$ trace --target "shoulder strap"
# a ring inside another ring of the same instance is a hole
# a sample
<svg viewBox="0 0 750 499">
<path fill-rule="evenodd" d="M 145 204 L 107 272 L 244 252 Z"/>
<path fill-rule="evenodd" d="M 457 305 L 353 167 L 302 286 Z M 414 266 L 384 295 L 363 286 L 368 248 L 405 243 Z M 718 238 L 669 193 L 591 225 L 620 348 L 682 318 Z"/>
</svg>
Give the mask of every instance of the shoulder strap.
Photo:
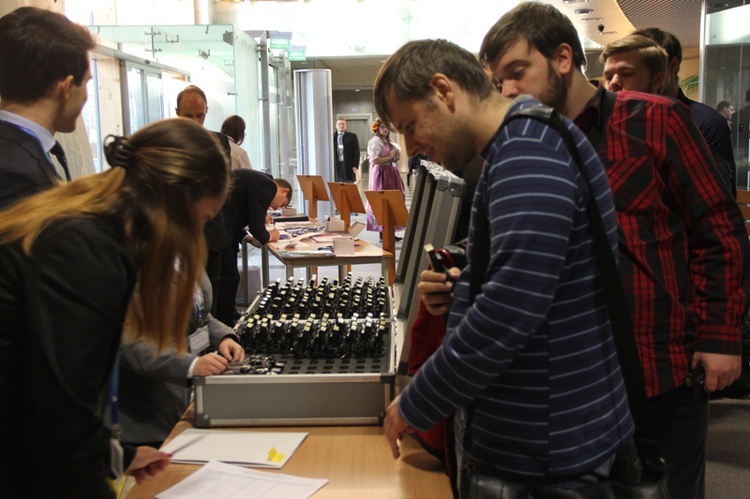
<svg viewBox="0 0 750 499">
<path fill-rule="evenodd" d="M 594 249 L 599 267 L 612 328 L 628 397 L 631 414 L 635 420 L 636 430 L 635 438 L 643 464 L 654 465 L 659 462 L 655 431 L 648 406 L 642 369 L 638 355 L 625 295 L 620 278 L 618 267 L 611 249 L 598 208 L 588 174 L 572 135 L 559 115 L 555 110 L 545 106 L 525 108 L 507 117 L 501 128 L 505 126 L 514 119 L 530 118 L 543 122 L 558 132 L 582 176 L 589 192 L 587 208 L 594 238 Z M 489 222 L 481 202 L 477 210 L 471 265 L 472 269 L 489 269 Z M 481 271 L 471 273 L 470 303 L 474 301 L 476 295 L 480 292 L 485 273 Z M 468 430 L 473 411 L 473 403 L 467 410 L 466 435 L 470 435 Z M 610 93 L 606 91 L 604 100 L 613 105 L 615 100 L 610 98 Z M 613 108 L 608 105 L 607 119 Z"/>
</svg>

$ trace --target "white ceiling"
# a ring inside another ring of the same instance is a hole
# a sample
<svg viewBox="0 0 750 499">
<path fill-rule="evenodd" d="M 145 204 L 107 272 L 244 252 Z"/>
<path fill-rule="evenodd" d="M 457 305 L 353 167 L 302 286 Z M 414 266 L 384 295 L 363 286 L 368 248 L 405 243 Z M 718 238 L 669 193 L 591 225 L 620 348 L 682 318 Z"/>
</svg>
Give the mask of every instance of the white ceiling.
<svg viewBox="0 0 750 499">
<path fill-rule="evenodd" d="M 569 3 L 562 0 L 541 0 L 555 6 L 570 17 L 580 34 L 598 45 L 603 45 L 621 38 L 636 29 L 657 26 L 677 36 L 683 45 L 684 58 L 688 59 L 698 57 L 700 37 L 701 0 L 592 0 Z M 372 81 L 385 57 L 327 57 L 308 59 L 307 63 L 294 63 L 293 68 L 311 67 L 332 69 L 334 88 L 359 88 L 359 81 Z M 592 13 L 576 14 L 576 9 L 592 9 Z M 598 25 L 604 25 L 603 33 L 599 32 Z M 708 0 L 710 8 L 713 1 Z M 456 2 L 457 7 L 463 2 Z"/>
</svg>

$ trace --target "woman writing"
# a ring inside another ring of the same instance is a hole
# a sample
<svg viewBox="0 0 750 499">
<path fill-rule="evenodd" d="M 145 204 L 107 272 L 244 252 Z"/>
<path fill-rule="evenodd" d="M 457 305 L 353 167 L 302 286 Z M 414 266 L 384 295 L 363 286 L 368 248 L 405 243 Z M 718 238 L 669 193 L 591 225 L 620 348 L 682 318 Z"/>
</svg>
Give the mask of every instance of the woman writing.
<svg viewBox="0 0 750 499">
<path fill-rule="evenodd" d="M 122 466 L 118 466 L 119 445 L 103 424 L 104 400 L 116 394 L 116 382 L 110 389 L 108 382 L 114 366 L 123 326 L 133 338 L 150 340 L 159 350 L 169 345 L 184 352 L 186 325 L 206 256 L 202 225 L 217 214 L 225 198 L 228 181 L 227 159 L 216 139 L 200 125 L 184 118 L 153 123 L 127 139 L 117 138 L 104 149 L 112 169 L 58 186 L 17 203 L 0 215 L 0 399 L 4 405 L 0 415 L 0 481 L 4 497 L 114 497 L 106 479 L 123 468 L 139 482 L 163 471 L 169 456 L 150 447 L 125 448 Z M 116 423 L 116 402 L 111 404 Z"/>
<path fill-rule="evenodd" d="M 398 145 L 390 140 L 390 129 L 378 118 L 372 124 L 371 128 L 373 136 L 368 143 L 367 149 L 370 168 L 368 190 L 398 190 L 404 196 L 404 187 L 400 173 L 395 165 L 400 157 L 400 149 Z M 382 232 L 382 227 L 378 223 L 368 202 L 366 207 L 367 215 L 367 230 Z M 404 230 L 404 227 L 395 227 L 396 231 Z"/>
</svg>

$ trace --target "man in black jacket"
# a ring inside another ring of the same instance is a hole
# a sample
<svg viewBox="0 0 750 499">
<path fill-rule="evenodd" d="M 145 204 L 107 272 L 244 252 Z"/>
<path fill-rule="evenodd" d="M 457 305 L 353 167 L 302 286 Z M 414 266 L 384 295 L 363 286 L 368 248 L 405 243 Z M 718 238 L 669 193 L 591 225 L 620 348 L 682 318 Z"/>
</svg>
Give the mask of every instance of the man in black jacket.
<svg viewBox="0 0 750 499">
<path fill-rule="evenodd" d="M 346 131 L 347 127 L 347 122 L 343 117 L 339 117 L 336 124 L 337 130 L 333 136 L 334 145 L 335 171 L 335 180 L 338 182 L 354 182 L 356 178 L 356 173 L 359 167 L 360 150 L 357 135 Z"/>
<path fill-rule="evenodd" d="M 232 188 L 222 209 L 224 223 L 229 242 L 224 248 L 221 255 L 221 267 L 220 288 L 218 294 L 218 302 L 214 316 L 229 326 L 233 326 L 236 294 L 240 278 L 237 266 L 237 255 L 242 241 L 246 234 L 245 227 L 260 245 L 279 240 L 279 231 L 276 229 L 266 230 L 268 208 L 279 209 L 288 205 L 292 195 L 292 186 L 284 179 L 279 178 L 275 179 L 268 174 L 255 170 L 237 169 L 232 171 Z"/>
<path fill-rule="evenodd" d="M 86 28 L 73 23 L 61 14 L 25 6 L 16 10 L 0 19 L 0 139 L 0 209 L 7 207 L 19 199 L 52 186 L 61 179 L 49 155 L 62 156 L 62 149 L 53 137 L 56 132 L 69 133 L 75 131 L 77 119 L 87 99 L 87 82 L 91 77 L 88 51 L 95 47 L 95 42 Z M 66 178 L 70 179 L 66 160 L 58 159 Z"/>
</svg>

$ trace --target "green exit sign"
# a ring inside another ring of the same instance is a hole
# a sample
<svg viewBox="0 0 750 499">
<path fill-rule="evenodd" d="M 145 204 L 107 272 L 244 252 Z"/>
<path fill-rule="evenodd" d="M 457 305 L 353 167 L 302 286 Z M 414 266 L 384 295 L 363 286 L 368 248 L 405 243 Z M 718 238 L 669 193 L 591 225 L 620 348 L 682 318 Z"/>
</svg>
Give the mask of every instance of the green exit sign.
<svg viewBox="0 0 750 499">
<path fill-rule="evenodd" d="M 306 50 L 289 50 L 287 54 L 287 60 L 294 62 L 302 62 L 306 61 Z"/>
<path fill-rule="evenodd" d="M 289 49 L 291 46 L 291 39 L 287 38 L 270 38 L 270 49 Z"/>
</svg>

